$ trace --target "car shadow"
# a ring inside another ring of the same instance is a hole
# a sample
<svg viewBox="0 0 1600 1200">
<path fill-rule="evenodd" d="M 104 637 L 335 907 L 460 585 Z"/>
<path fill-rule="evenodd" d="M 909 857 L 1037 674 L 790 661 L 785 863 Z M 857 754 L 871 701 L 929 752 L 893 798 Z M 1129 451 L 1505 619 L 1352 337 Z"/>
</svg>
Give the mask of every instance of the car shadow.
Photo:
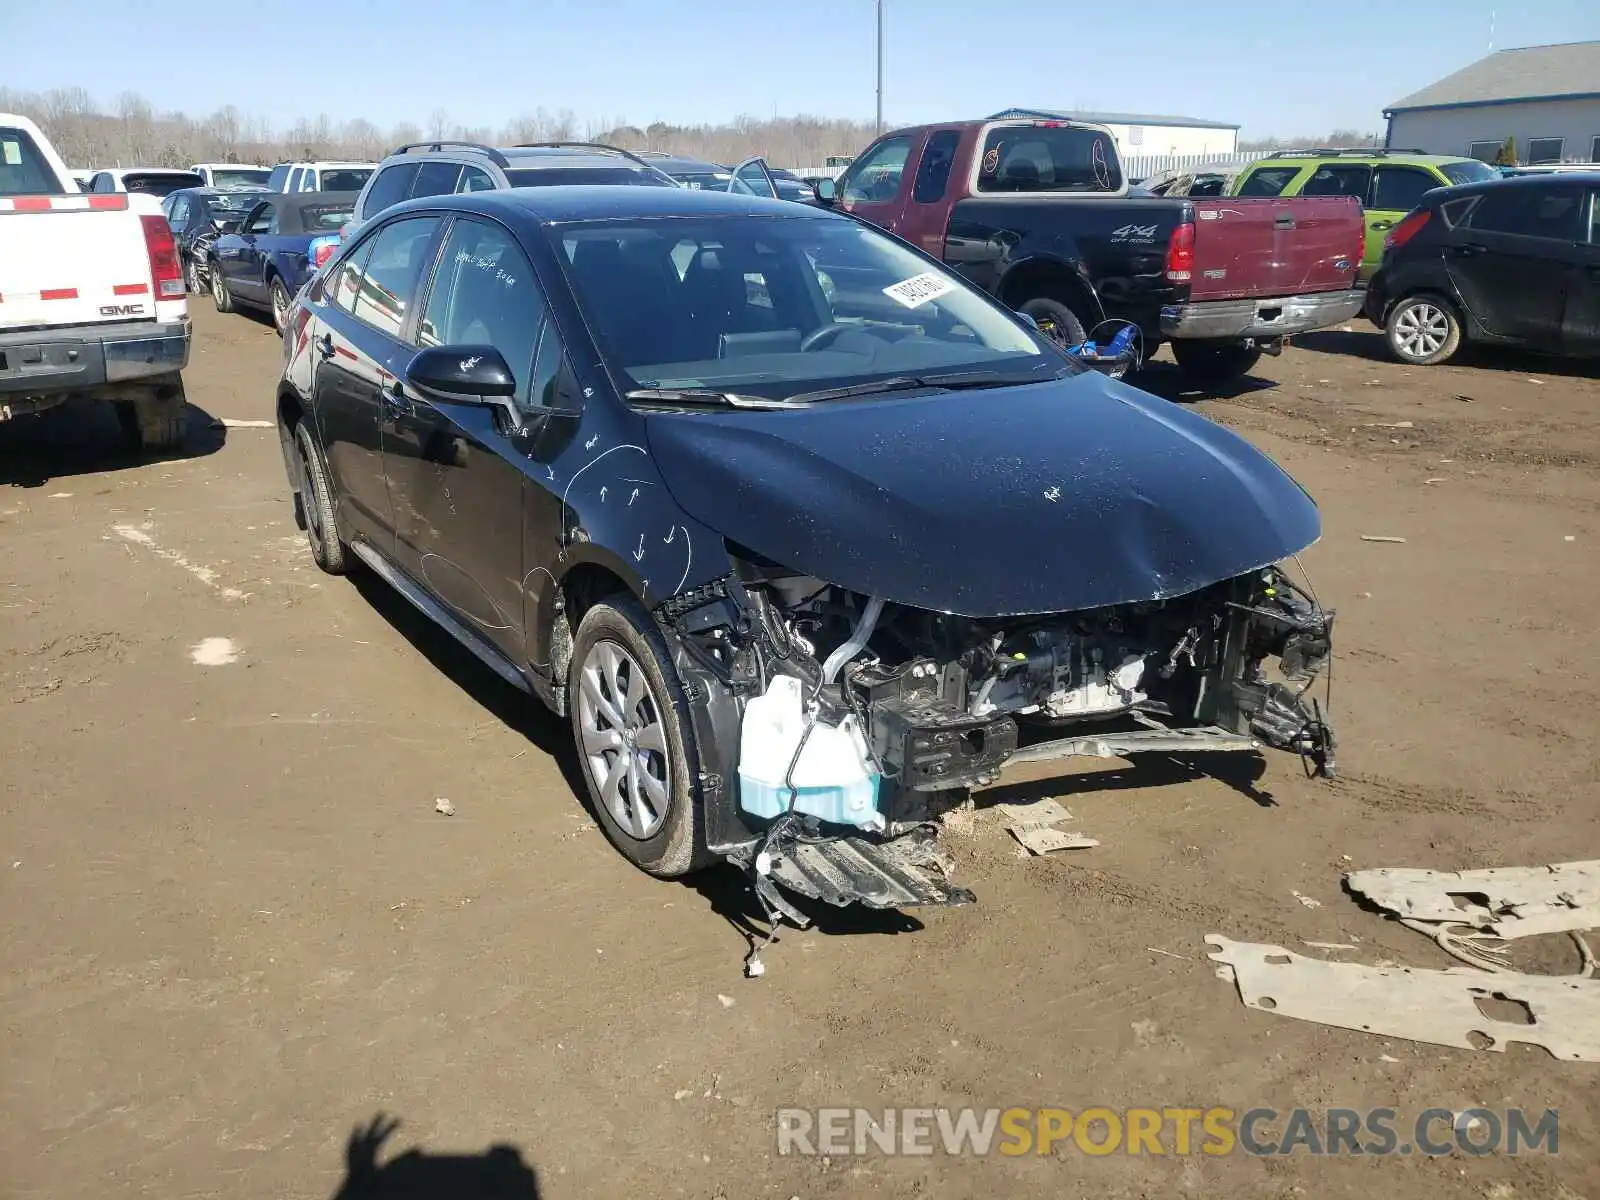
<svg viewBox="0 0 1600 1200">
<path fill-rule="evenodd" d="M 200 458 L 216 453 L 226 442 L 226 431 L 209 412 L 190 402 L 187 406 L 188 429 L 184 445 L 178 450 L 155 454 L 132 449 L 110 403 L 76 399 L 37 414 L 24 415 L 0 423 L 0 485 L 37 489 L 56 479 L 113 472 L 135 468 L 153 462 Z"/>
<path fill-rule="evenodd" d="M 380 1165 L 378 1160 L 384 1145 L 400 1126 L 400 1122 L 380 1113 L 366 1126 L 354 1129 L 346 1145 L 346 1175 L 331 1200 L 539 1200 L 541 1193 L 536 1172 L 514 1145 L 494 1144 L 481 1154 L 437 1154 L 414 1148 L 389 1158 Z"/>
<path fill-rule="evenodd" d="M 1278 806 L 1273 793 L 1258 786 L 1268 767 L 1263 755 L 1252 753 L 1198 753 L 1189 755 L 1145 754 L 1119 761 L 1110 769 L 1058 776 L 991 787 L 973 795 L 977 807 L 986 808 L 1001 804 L 1025 804 L 1048 798 L 1062 799 L 1081 794 L 1168 787 L 1208 779 L 1220 782 L 1264 809 Z"/>
<path fill-rule="evenodd" d="M 1548 356 L 1512 347 L 1500 347 L 1467 343 L 1447 365 L 1454 367 L 1469 367 L 1518 374 L 1589 378 L 1595 374 L 1596 366 L 1594 360 Z M 1302 335 L 1295 339 L 1295 346 L 1314 352 L 1362 359 L 1394 366 L 1404 366 L 1390 352 L 1384 335 L 1374 327 L 1371 332 L 1326 331 Z"/>
<path fill-rule="evenodd" d="M 1149 363 L 1126 378 L 1126 382 L 1140 389 L 1175 403 L 1188 403 L 1216 399 L 1230 399 L 1257 392 L 1275 389 L 1280 386 L 1276 381 L 1247 374 L 1219 385 L 1203 386 L 1193 381 L 1174 363 L 1162 361 Z"/>
<path fill-rule="evenodd" d="M 514 687 L 477 659 L 473 654 L 358 561 L 352 565 L 349 578 L 364 600 L 441 673 L 479 704 L 488 714 L 515 731 L 556 763 L 566 783 L 587 809 L 589 795 L 576 754 L 570 728 L 565 720 L 553 714 L 540 700 Z"/>
</svg>

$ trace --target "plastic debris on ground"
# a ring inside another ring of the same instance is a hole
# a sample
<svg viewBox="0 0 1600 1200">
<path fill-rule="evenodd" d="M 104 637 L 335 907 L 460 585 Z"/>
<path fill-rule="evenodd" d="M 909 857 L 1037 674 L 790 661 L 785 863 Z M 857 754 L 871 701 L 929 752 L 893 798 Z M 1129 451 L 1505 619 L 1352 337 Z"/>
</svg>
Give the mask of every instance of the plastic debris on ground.
<svg viewBox="0 0 1600 1200">
<path fill-rule="evenodd" d="M 1007 823 L 1007 828 L 1024 848 L 1036 856 L 1062 850 L 1091 848 L 1099 845 L 1098 840 L 1076 833 L 1070 833 L 1054 828 L 1059 823 L 1072 819 L 1070 812 L 1053 799 L 1047 799 L 1028 805 L 1000 804 L 997 808 Z"/>
<path fill-rule="evenodd" d="M 1309 958 L 1272 945 L 1240 943 L 1215 934 L 1206 936 L 1220 977 L 1235 983 L 1246 1006 L 1321 1024 L 1452 1047 L 1501 1051 L 1512 1042 L 1539 1045 L 1564 1061 L 1600 1061 L 1600 987 L 1596 959 L 1581 931 L 1600 927 L 1600 860 L 1453 872 L 1397 867 L 1349 872 L 1343 878 L 1349 892 L 1372 903 L 1470 966 L 1435 970 L 1407 967 L 1385 960 L 1369 965 Z M 1577 947 L 1581 965 L 1576 975 L 1556 976 L 1521 972 L 1508 965 L 1510 946 L 1519 938 L 1565 933 Z M 1351 948 L 1338 943 L 1307 943 L 1327 950 Z"/>
</svg>

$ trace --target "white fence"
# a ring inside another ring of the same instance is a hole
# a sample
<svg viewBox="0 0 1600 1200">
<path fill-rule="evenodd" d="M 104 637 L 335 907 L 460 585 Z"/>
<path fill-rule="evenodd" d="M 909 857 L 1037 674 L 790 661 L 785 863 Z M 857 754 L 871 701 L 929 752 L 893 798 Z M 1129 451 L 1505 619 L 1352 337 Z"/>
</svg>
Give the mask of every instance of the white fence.
<svg viewBox="0 0 1600 1200">
<path fill-rule="evenodd" d="M 1167 155 L 1124 157 L 1122 162 L 1125 175 L 1130 179 L 1143 179 L 1162 171 L 1217 165 L 1221 166 L 1242 167 L 1261 159 L 1273 156 L 1277 151 L 1264 150 L 1236 152 L 1228 154 Z"/>
</svg>

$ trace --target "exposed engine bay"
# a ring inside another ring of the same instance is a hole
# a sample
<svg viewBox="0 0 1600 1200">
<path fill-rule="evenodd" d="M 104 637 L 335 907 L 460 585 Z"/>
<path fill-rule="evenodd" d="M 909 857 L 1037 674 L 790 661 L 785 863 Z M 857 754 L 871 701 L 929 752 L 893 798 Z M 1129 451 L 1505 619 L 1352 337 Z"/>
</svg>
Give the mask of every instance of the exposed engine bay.
<svg viewBox="0 0 1600 1200">
<path fill-rule="evenodd" d="M 1053 615 L 979 619 L 921 610 L 860 595 L 755 559 L 735 556 L 739 576 L 662 606 L 696 715 L 711 723 L 722 692 L 720 729 L 702 731 L 701 746 L 737 743 L 742 722 L 746 757 L 751 754 L 750 728 L 764 701 L 787 695 L 789 740 L 762 740 L 767 765 L 725 758 L 720 770 L 703 763 L 723 805 L 738 809 L 724 828 L 732 842 L 753 829 L 755 842 L 724 847 L 732 861 L 804 851 L 841 839 L 882 848 L 902 839 L 918 847 L 914 860 L 886 867 L 881 906 L 942 900 L 906 898 L 895 868 L 934 864 L 929 820 L 965 799 L 967 789 L 992 782 L 1009 760 L 1050 760 L 1074 755 L 1277 750 L 1298 754 L 1311 774 L 1333 774 L 1335 741 L 1312 689 L 1329 665 L 1333 616 L 1278 566 L 1257 570 L 1180 597 Z M 807 740 L 821 730 L 858 736 L 873 812 L 859 820 L 861 788 L 853 783 L 851 807 L 830 807 L 822 769 L 805 774 Z M 790 887 L 837 902 L 876 902 L 841 864 L 817 861 Z"/>
</svg>

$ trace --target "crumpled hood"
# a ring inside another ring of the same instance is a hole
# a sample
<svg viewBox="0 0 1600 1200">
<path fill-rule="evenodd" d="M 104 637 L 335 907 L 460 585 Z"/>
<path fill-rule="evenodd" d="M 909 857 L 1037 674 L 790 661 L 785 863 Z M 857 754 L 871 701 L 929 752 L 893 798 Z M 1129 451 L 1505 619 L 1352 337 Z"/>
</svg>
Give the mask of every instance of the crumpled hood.
<svg viewBox="0 0 1600 1200">
<path fill-rule="evenodd" d="M 1240 437 L 1196 414 L 1092 371 L 1065 379 L 1010 388 L 830 402 L 802 411 L 714 411 L 651 414 L 645 419 L 654 460 L 684 512 L 726 537 L 788 567 L 849 589 L 911 606 L 975 617 L 1072 611 L 1180 595 L 1286 558 L 1320 537 L 1320 516 L 1314 502 L 1282 469 Z"/>
</svg>

